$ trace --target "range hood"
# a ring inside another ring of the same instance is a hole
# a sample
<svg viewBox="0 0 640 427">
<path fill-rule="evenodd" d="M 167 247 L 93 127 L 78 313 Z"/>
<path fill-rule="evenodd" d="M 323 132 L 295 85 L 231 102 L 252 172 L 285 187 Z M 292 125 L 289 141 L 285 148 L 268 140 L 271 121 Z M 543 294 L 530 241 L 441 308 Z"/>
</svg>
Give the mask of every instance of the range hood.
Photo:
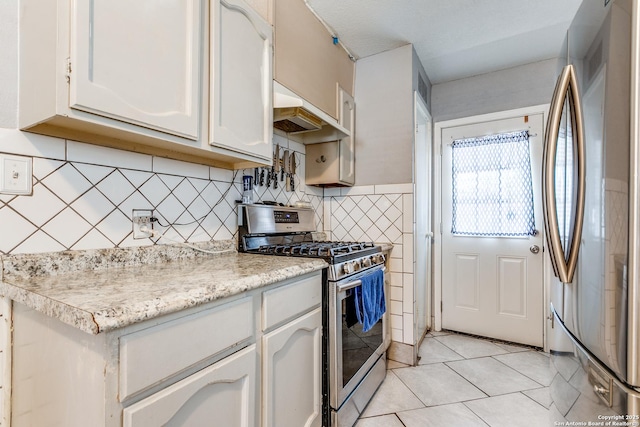
<svg viewBox="0 0 640 427">
<path fill-rule="evenodd" d="M 305 144 L 333 141 L 342 139 L 350 135 L 349 131 L 343 127 L 333 118 L 318 108 L 303 99 L 276 81 L 274 81 L 273 96 L 274 118 L 274 132 L 286 134 L 289 138 Z"/>
<path fill-rule="evenodd" d="M 278 129 L 286 133 L 295 134 L 306 132 L 318 131 L 322 129 L 323 122 L 319 117 L 300 107 L 283 107 L 274 110 L 274 128 Z"/>
</svg>

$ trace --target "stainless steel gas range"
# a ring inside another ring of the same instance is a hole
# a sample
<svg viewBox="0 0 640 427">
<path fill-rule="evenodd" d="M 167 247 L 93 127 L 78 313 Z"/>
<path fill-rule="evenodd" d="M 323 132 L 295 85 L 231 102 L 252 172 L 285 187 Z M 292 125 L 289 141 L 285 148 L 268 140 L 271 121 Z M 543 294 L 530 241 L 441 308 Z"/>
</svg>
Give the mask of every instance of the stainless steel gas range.
<svg viewBox="0 0 640 427">
<path fill-rule="evenodd" d="M 315 228 L 313 209 L 262 205 L 240 205 L 238 210 L 239 220 L 239 251 L 276 256 L 290 256 L 322 258 L 329 264 L 323 297 L 323 364 L 325 368 L 323 386 L 323 425 L 327 427 L 352 427 L 385 377 L 386 371 L 386 350 L 390 342 L 388 326 L 388 315 L 385 311 L 381 318 L 372 322 L 360 322 L 354 312 L 357 299 L 356 294 L 363 292 L 363 282 L 384 273 L 385 258 L 380 247 L 370 242 L 340 242 L 314 241 L 313 234 Z"/>
</svg>

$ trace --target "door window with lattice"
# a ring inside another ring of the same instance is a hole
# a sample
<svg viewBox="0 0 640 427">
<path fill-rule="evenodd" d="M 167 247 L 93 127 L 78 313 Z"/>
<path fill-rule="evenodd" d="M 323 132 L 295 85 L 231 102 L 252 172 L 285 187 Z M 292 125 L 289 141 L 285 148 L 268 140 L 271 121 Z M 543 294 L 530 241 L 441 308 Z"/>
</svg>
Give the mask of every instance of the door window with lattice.
<svg viewBox="0 0 640 427">
<path fill-rule="evenodd" d="M 452 145 L 452 235 L 483 236 L 522 236 L 535 235 L 535 226 L 529 140 L 528 130 L 455 140 Z"/>
</svg>

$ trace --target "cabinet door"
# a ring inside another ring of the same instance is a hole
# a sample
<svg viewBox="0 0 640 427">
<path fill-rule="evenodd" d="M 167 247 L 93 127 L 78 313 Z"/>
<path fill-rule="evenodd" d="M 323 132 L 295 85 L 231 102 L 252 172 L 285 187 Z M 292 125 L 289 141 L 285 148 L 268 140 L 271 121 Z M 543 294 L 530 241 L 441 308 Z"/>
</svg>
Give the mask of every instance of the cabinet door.
<svg viewBox="0 0 640 427">
<path fill-rule="evenodd" d="M 216 425 L 228 427 L 256 427 L 256 374 L 257 356 L 255 344 L 246 349 L 232 355 L 143 400 L 123 410 L 123 427 L 155 427 L 159 426 L 176 427 L 199 427 L 209 425 Z"/>
<path fill-rule="evenodd" d="M 74 1 L 71 37 L 70 107 L 194 140 L 198 139 L 201 84 L 200 78 L 202 43 L 201 0 L 167 0 L 160 2 L 153 0 L 114 0 L 104 1 Z"/>
<path fill-rule="evenodd" d="M 349 184 L 353 185 L 355 182 L 355 103 L 353 97 L 340 87 L 339 90 L 339 100 L 340 104 L 339 113 L 339 124 L 350 131 L 350 135 L 340 141 L 340 158 L 339 181 L 344 184 Z"/>
<path fill-rule="evenodd" d="M 321 309 L 319 308 L 277 329 L 263 337 L 263 370 L 263 427 L 313 427 L 321 425 L 322 388 L 321 383 L 322 356 L 321 343 Z"/>
<path fill-rule="evenodd" d="M 212 52 L 211 81 L 210 144 L 257 157 L 270 162 L 272 158 L 272 94 L 273 90 L 272 77 L 272 28 L 257 12 L 240 0 L 215 0 L 211 7 L 211 48 Z"/>
</svg>

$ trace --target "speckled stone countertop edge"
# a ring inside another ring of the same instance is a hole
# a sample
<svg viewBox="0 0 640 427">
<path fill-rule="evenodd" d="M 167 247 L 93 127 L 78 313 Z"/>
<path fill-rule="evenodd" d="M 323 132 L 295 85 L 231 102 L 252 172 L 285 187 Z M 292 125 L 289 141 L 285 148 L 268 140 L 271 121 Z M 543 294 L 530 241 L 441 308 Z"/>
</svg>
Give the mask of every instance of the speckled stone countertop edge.
<svg viewBox="0 0 640 427">
<path fill-rule="evenodd" d="M 265 256 L 261 255 L 239 254 L 233 249 L 224 255 L 182 253 L 182 249 L 161 245 L 114 254 L 117 250 L 81 251 L 58 253 L 3 256 L 0 260 L 5 268 L 0 285 L 0 294 L 90 334 L 108 332 L 160 316 L 177 312 L 327 268 L 326 262 L 320 259 Z M 229 244 L 216 244 L 215 251 L 227 251 Z M 106 251 L 107 256 L 114 255 L 108 262 L 98 256 Z M 101 268 L 94 269 L 90 260 L 96 260 Z M 151 256 L 145 251 L 159 252 Z M 210 250 L 212 245 L 203 244 Z"/>
<path fill-rule="evenodd" d="M 135 306 L 132 311 L 140 313 L 138 316 L 126 318 L 124 321 L 116 316 L 112 316 L 110 312 L 97 312 L 93 314 L 93 319 L 99 326 L 98 332 L 106 332 L 118 329 L 153 318 L 209 303 L 283 281 L 321 270 L 327 266 L 322 260 L 308 260 L 304 264 L 300 258 L 300 265 L 266 272 L 249 277 L 236 280 L 230 285 L 216 291 L 207 291 L 193 290 L 188 296 L 168 300 L 166 304 L 150 308 L 145 304 L 140 304 L 138 311 Z"/>
<path fill-rule="evenodd" d="M 325 262 L 319 259 L 296 258 L 298 265 L 280 268 L 231 281 L 219 287 L 205 286 L 190 289 L 182 295 L 171 295 L 163 299 L 155 298 L 130 304 L 126 307 L 113 307 L 109 309 L 95 311 L 87 310 L 72 305 L 37 293 L 24 288 L 17 284 L 0 281 L 0 294 L 26 306 L 88 333 L 95 334 L 107 332 L 126 327 L 140 322 L 212 302 L 310 273 L 321 270 L 327 266 Z"/>
<path fill-rule="evenodd" d="M 375 244 L 381 247 L 381 249 L 383 252 L 392 250 L 394 246 L 392 243 L 384 242 L 376 242 Z"/>
<path fill-rule="evenodd" d="M 71 306 L 25 289 L 5 282 L 0 282 L 0 293 L 5 297 L 7 297 L 26 306 L 81 330 L 91 334 L 97 334 L 101 331 L 92 314 L 79 308 Z"/>
</svg>

